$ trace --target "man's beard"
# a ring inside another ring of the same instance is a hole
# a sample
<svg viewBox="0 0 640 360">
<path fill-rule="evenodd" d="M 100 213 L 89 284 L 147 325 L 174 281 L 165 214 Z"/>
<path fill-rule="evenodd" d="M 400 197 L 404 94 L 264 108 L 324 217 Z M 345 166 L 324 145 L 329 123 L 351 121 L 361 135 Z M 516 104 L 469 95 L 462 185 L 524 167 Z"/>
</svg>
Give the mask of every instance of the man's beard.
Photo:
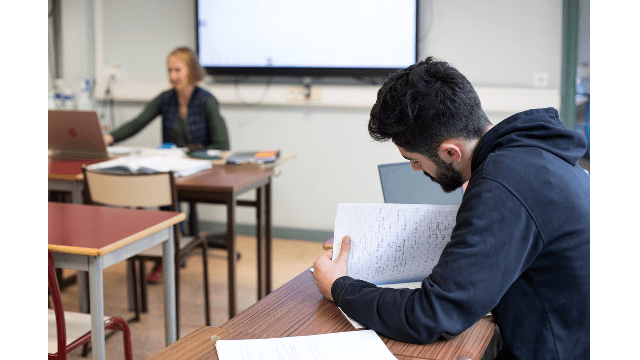
<svg viewBox="0 0 640 360">
<path fill-rule="evenodd" d="M 456 171 L 452 164 L 444 162 L 443 160 L 438 158 L 439 159 L 431 159 L 436 166 L 437 170 L 437 174 L 435 178 L 431 176 L 423 170 L 424 174 L 433 181 L 439 184 L 445 193 L 450 193 L 462 186 L 464 182 L 460 173 Z"/>
</svg>

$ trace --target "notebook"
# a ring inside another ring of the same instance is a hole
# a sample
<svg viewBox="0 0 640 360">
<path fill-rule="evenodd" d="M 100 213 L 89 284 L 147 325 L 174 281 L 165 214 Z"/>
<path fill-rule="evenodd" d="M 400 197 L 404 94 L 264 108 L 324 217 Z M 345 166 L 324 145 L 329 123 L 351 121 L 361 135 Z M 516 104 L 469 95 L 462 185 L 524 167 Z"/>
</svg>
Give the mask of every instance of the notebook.
<svg viewBox="0 0 640 360">
<path fill-rule="evenodd" d="M 450 193 L 445 193 L 439 185 L 424 175 L 422 172 L 413 170 L 409 162 L 400 162 L 402 163 L 382 164 L 378 166 L 383 195 L 385 203 L 410 204 L 452 205 L 460 205 L 462 198 L 462 189 L 458 189 Z"/>
<path fill-rule="evenodd" d="M 279 150 L 260 150 L 262 151 L 239 152 L 234 153 L 226 159 L 227 164 L 267 164 L 275 162 L 278 158 L 280 154 Z"/>
<path fill-rule="evenodd" d="M 104 159 L 108 158 L 108 153 L 105 145 L 98 118 L 97 113 L 93 111 L 59 110 L 48 110 L 48 146 L 52 157 L 71 159 Z"/>
</svg>

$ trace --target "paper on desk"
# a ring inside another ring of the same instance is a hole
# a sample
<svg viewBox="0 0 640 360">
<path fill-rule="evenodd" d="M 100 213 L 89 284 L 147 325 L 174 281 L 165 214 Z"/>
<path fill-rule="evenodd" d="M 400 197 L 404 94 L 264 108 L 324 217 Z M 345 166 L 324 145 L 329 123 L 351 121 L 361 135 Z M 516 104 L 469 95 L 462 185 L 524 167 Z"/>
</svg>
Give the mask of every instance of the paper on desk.
<svg viewBox="0 0 640 360">
<path fill-rule="evenodd" d="M 245 340 L 219 340 L 215 343 L 219 360 L 228 360 L 232 359 L 247 360 L 259 359 L 264 360 L 302 360 L 306 359 L 323 360 L 353 360 L 358 359 L 365 360 L 391 360 L 396 359 L 376 333 L 371 330 L 345 332 L 316 335 L 281 338 Z"/>
<path fill-rule="evenodd" d="M 107 151 L 110 156 L 114 156 L 136 154 L 140 152 L 140 148 L 131 147 L 123 146 L 107 146 Z"/>
<path fill-rule="evenodd" d="M 145 148 L 140 151 L 141 155 L 146 156 L 155 156 L 178 157 L 184 157 L 186 153 L 186 149 L 184 148 L 159 149 L 157 148 Z"/>
<path fill-rule="evenodd" d="M 90 165 L 88 169 L 107 170 L 126 170 L 134 173 L 141 172 L 160 172 L 173 171 L 175 176 L 188 176 L 204 170 L 210 169 L 212 165 L 211 161 L 207 160 L 200 160 L 181 157 L 147 156 L 137 156 L 132 156 L 122 157 Z"/>
</svg>

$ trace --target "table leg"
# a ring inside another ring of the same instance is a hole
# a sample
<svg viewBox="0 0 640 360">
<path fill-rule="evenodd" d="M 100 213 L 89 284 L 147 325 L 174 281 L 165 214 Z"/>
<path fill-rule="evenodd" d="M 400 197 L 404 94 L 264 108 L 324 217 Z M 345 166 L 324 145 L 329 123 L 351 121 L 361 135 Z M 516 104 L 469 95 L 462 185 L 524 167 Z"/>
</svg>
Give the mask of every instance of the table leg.
<svg viewBox="0 0 640 360">
<path fill-rule="evenodd" d="M 165 338 L 167 346 L 171 344 L 177 340 L 176 305 L 175 270 L 175 262 L 174 235 L 173 226 L 166 229 L 168 236 L 168 240 L 163 243 L 163 272 L 165 319 Z"/>
<path fill-rule="evenodd" d="M 199 229 L 198 222 L 197 209 L 196 204 L 197 206 L 197 202 L 189 201 L 189 219 L 188 217 L 189 234 L 192 236 L 197 236 Z"/>
<path fill-rule="evenodd" d="M 79 311 L 79 312 L 84 313 L 89 313 L 90 310 L 89 305 L 90 298 L 89 297 L 89 290 L 87 287 L 87 279 L 88 273 L 85 271 L 77 270 L 76 279 L 78 286 Z"/>
<path fill-rule="evenodd" d="M 135 311 L 136 307 L 136 303 L 138 300 L 133 284 L 134 284 L 134 277 L 136 274 L 135 267 L 135 263 L 132 261 L 126 261 L 126 267 L 127 267 L 126 271 L 127 285 L 128 307 L 128 311 Z"/>
<path fill-rule="evenodd" d="M 71 196 L 72 194 L 72 203 L 77 204 L 84 204 L 82 192 L 84 187 L 82 182 L 78 181 L 74 181 L 72 187 Z"/>
<path fill-rule="evenodd" d="M 236 201 L 235 197 L 232 193 L 226 201 L 227 209 L 227 244 L 228 266 L 228 276 L 229 298 L 229 318 L 236 316 L 236 300 L 237 284 L 236 280 L 237 270 L 236 266 L 237 260 L 236 254 L 237 250 L 235 237 L 236 233 L 235 212 Z"/>
<path fill-rule="evenodd" d="M 97 257 L 89 256 L 89 272 L 90 284 L 89 282 L 91 305 L 91 321 L 92 333 L 91 335 L 93 359 L 105 360 L 105 339 L 103 290 L 102 257 Z"/>
<path fill-rule="evenodd" d="M 272 293 L 272 263 L 273 259 L 272 242 L 272 230 L 271 207 L 271 178 L 269 178 L 269 182 L 265 186 L 265 202 L 264 206 L 265 210 L 265 231 L 266 235 L 265 242 L 266 252 L 265 250 L 266 264 L 266 294 Z"/>
<path fill-rule="evenodd" d="M 265 186 L 261 186 L 256 189 L 256 201 L 257 223 L 256 233 L 257 245 L 257 277 L 258 301 L 267 295 L 266 276 L 267 269 L 266 264 L 266 245 L 265 222 Z"/>
</svg>

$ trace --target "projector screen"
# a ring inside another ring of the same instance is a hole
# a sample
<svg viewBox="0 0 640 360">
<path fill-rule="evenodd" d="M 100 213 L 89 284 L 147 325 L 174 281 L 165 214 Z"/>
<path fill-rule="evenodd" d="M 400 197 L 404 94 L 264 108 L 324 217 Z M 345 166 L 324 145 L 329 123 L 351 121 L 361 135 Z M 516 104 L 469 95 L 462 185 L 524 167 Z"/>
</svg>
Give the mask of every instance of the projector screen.
<svg viewBox="0 0 640 360">
<path fill-rule="evenodd" d="M 300 76 L 385 76 L 398 69 L 404 68 L 416 62 L 417 52 L 417 0 L 273 0 L 269 1 L 259 0 L 196 0 L 197 34 L 198 53 L 201 64 L 210 75 L 277 75 Z"/>
</svg>

